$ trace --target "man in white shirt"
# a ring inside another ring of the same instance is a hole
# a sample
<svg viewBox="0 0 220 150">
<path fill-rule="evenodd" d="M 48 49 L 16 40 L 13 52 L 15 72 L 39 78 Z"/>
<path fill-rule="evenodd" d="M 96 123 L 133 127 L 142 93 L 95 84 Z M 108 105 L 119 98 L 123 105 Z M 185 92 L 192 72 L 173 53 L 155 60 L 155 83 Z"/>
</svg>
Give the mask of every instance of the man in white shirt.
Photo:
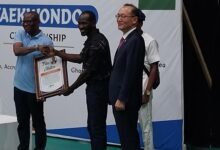
<svg viewBox="0 0 220 150">
<path fill-rule="evenodd" d="M 147 33 L 143 33 L 142 29 L 141 28 L 145 19 L 145 14 L 139 9 L 138 21 L 137 28 L 139 30 L 143 37 L 145 42 L 145 55 L 144 64 L 147 69 L 149 72 L 149 77 L 145 71 L 143 73 L 143 94 L 142 105 L 139 111 L 139 121 L 142 131 L 143 138 L 144 144 L 144 150 L 153 150 L 153 137 L 152 118 L 152 103 L 153 93 L 152 95 L 153 84 L 155 81 L 157 77 L 158 71 L 158 62 L 160 61 L 159 50 L 157 41 L 153 38 Z"/>
</svg>

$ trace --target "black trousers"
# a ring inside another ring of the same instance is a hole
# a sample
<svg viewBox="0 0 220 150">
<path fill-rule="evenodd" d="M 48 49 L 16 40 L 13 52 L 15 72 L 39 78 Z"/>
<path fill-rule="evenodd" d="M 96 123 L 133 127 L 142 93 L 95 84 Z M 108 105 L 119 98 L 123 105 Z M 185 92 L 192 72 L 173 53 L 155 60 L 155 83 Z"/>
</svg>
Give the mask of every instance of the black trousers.
<svg viewBox="0 0 220 150">
<path fill-rule="evenodd" d="M 106 119 L 107 115 L 108 97 L 108 80 L 101 80 L 103 81 L 98 81 L 87 83 L 86 93 L 87 101 L 88 118 L 87 119 L 87 126 L 91 141 L 91 149 L 94 150 L 106 150 L 106 143 L 107 139 L 106 132 Z"/>
<path fill-rule="evenodd" d="M 43 102 L 37 102 L 36 99 L 36 95 L 34 94 L 19 90 L 18 88 L 14 87 L 14 98 L 18 123 L 18 127 L 17 130 L 20 143 L 18 147 L 18 150 L 27 150 L 29 149 L 30 135 L 30 116 L 32 116 L 33 127 L 35 131 L 35 146 L 36 146 L 35 150 L 44 150 L 46 145 L 46 127 L 44 117 L 43 106 Z"/>
<path fill-rule="evenodd" d="M 113 112 L 116 123 L 117 128 L 119 135 L 122 150 L 140 150 L 140 141 L 138 132 L 137 128 L 138 116 L 138 109 L 130 109 L 132 108 L 127 109 L 124 111 L 119 111 L 115 110 L 114 105 L 113 108 Z"/>
</svg>

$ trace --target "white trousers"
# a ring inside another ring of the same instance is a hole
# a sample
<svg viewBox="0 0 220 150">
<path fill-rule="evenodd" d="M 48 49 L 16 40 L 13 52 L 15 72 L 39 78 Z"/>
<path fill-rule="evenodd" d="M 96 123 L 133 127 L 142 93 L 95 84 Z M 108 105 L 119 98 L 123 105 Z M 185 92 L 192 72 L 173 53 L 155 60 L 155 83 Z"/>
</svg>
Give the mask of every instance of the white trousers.
<svg viewBox="0 0 220 150">
<path fill-rule="evenodd" d="M 144 145 L 144 150 L 151 150 L 155 149 L 153 147 L 153 136 L 152 119 L 152 94 L 149 101 L 147 104 L 142 105 L 139 111 L 139 122 L 141 127 L 143 139 Z"/>
</svg>

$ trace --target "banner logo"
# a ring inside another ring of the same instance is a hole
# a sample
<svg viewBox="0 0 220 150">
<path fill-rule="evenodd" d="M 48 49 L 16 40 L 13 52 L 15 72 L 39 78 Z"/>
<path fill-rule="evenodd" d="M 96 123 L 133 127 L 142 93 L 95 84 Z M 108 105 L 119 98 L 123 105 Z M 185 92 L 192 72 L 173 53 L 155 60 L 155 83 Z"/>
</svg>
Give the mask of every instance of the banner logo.
<svg viewBox="0 0 220 150">
<path fill-rule="evenodd" d="M 96 8 L 90 5 L 27 5 L 7 4 L 1 4 L 0 7 L 0 25 L 11 26 L 21 26 L 22 19 L 24 13 L 30 11 L 34 11 L 38 12 L 40 17 L 41 23 L 41 27 L 49 27 L 68 28 L 77 28 L 78 24 L 77 20 L 79 16 L 83 11 L 88 10 L 94 12 L 98 21 L 98 13 Z"/>
</svg>

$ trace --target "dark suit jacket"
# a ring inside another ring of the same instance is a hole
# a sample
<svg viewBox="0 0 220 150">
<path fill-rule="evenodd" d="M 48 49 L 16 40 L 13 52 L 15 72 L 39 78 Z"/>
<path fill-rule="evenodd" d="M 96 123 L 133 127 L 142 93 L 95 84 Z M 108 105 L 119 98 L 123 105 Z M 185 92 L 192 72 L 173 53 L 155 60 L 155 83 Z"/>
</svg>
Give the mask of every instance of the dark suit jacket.
<svg viewBox="0 0 220 150">
<path fill-rule="evenodd" d="M 114 59 L 114 63 L 113 68 L 110 79 L 109 88 L 109 96 L 110 102 L 113 106 L 118 98 L 121 101 L 125 102 L 126 106 L 126 108 L 132 107 L 133 108 L 139 108 L 141 104 L 142 94 L 142 77 L 144 61 L 145 46 L 144 41 L 141 35 L 135 30 L 134 30 L 127 36 L 126 41 L 117 51 Z"/>
</svg>

